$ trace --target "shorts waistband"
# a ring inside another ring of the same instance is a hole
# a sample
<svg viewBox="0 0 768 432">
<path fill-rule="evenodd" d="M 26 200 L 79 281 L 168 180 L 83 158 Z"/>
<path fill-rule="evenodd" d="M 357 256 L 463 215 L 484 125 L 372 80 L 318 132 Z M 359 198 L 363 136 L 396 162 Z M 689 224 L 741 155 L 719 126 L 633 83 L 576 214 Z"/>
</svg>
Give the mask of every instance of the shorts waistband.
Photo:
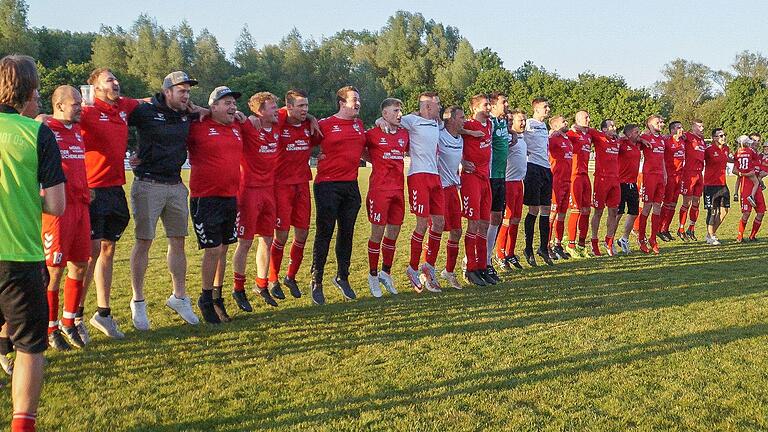
<svg viewBox="0 0 768 432">
<path fill-rule="evenodd" d="M 136 179 L 143 182 L 158 184 L 169 185 L 177 185 L 181 183 L 181 181 L 179 180 L 169 180 L 171 181 L 164 180 L 152 179 L 147 177 L 137 176 Z"/>
</svg>

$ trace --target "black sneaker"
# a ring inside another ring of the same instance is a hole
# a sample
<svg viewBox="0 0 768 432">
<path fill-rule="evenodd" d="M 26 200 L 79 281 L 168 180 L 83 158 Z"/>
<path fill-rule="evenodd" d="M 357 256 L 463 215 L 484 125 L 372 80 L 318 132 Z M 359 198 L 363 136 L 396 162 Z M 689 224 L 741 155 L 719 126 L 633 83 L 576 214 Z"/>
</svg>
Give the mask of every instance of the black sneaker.
<svg viewBox="0 0 768 432">
<path fill-rule="evenodd" d="M 268 289 L 266 288 L 262 289 L 256 288 L 254 288 L 254 291 L 261 296 L 266 304 L 277 308 L 278 304 L 271 296 Z"/>
<path fill-rule="evenodd" d="M 560 259 L 560 257 L 555 253 L 554 252 L 551 246 L 550 245 L 547 249 L 547 253 L 550 259 L 550 260 L 555 261 Z"/>
<path fill-rule="evenodd" d="M 678 229 L 677 234 L 678 238 L 683 241 L 688 241 L 688 239 L 686 233 L 686 232 L 681 229 Z"/>
<path fill-rule="evenodd" d="M 273 281 L 275 282 L 270 282 L 268 287 L 272 297 L 273 297 L 277 299 L 284 300 L 285 299 L 285 295 L 282 289 L 279 281 Z"/>
<path fill-rule="evenodd" d="M 533 251 L 524 250 L 524 255 L 527 262 L 531 267 L 537 267 L 537 265 Z"/>
<path fill-rule="evenodd" d="M 319 283 L 312 280 L 311 285 L 311 295 L 313 303 L 317 305 L 325 305 L 325 300 L 322 283 Z"/>
<path fill-rule="evenodd" d="M 523 268 L 521 264 L 520 263 L 519 257 L 515 255 L 510 255 L 512 256 L 508 256 L 505 260 L 510 265 L 518 269 L 522 270 Z"/>
<path fill-rule="evenodd" d="M 251 305 L 248 299 L 245 291 L 232 291 L 232 295 L 237 305 L 242 311 L 247 312 L 252 312 L 253 310 Z"/>
<path fill-rule="evenodd" d="M 71 350 L 70 346 L 65 340 L 61 330 L 57 329 L 48 335 L 48 345 L 52 348 L 58 351 L 66 351 Z"/>
<path fill-rule="evenodd" d="M 689 229 L 686 231 L 686 235 L 689 240 L 694 241 L 698 241 L 693 230 Z"/>
<path fill-rule="evenodd" d="M 554 253 L 562 259 L 567 260 L 571 258 L 570 254 L 569 254 L 563 249 L 562 245 L 557 245 L 552 248 L 553 253 Z"/>
<path fill-rule="evenodd" d="M 474 271 L 466 271 L 466 269 L 463 273 L 464 278 L 467 283 L 477 286 L 486 286 L 488 285 L 483 278 L 482 278 Z"/>
<path fill-rule="evenodd" d="M 228 314 L 226 310 L 223 298 L 213 299 L 213 307 L 215 312 L 219 318 L 221 322 L 229 322 L 232 320 Z"/>
<path fill-rule="evenodd" d="M 498 265 L 499 265 L 500 269 L 506 272 L 508 272 L 512 271 L 512 269 L 510 263 L 505 259 L 499 259 L 499 258 L 495 256 L 491 259 Z"/>
<path fill-rule="evenodd" d="M 206 301 L 202 295 L 198 299 L 197 304 L 202 316 L 205 321 L 211 324 L 220 324 L 221 321 L 216 312 L 213 305 L 213 301 Z"/>
<path fill-rule="evenodd" d="M 283 285 L 284 284 L 289 288 L 291 295 L 295 298 L 300 298 L 302 294 L 295 279 L 292 279 L 286 276 L 283 281 Z"/>
<path fill-rule="evenodd" d="M 485 270 L 476 270 L 475 273 L 489 286 L 496 285 L 496 280 L 489 275 L 487 269 L 483 269 Z"/>
<path fill-rule="evenodd" d="M 77 348 L 85 348 L 85 343 L 83 342 L 77 329 L 75 326 L 70 327 L 62 326 L 61 330 L 70 346 Z"/>
<path fill-rule="evenodd" d="M 495 283 L 500 283 L 501 279 L 495 269 L 493 265 L 491 264 L 492 265 L 488 265 L 486 272 L 487 275 L 493 279 Z"/>
<path fill-rule="evenodd" d="M 537 251 L 537 255 L 539 255 L 544 261 L 547 265 L 551 266 L 555 265 L 549 255 L 548 251 L 540 248 Z"/>
<path fill-rule="evenodd" d="M 344 298 L 348 300 L 356 300 L 356 295 L 354 291 L 351 287 L 349 283 L 346 279 L 342 279 L 337 275 L 333 280 L 333 284 L 340 290 Z"/>
</svg>

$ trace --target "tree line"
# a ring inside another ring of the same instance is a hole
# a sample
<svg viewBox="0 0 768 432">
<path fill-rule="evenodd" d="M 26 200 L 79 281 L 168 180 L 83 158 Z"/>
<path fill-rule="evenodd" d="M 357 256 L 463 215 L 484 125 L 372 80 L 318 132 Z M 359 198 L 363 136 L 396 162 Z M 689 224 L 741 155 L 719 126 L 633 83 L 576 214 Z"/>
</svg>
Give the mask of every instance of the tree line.
<svg viewBox="0 0 768 432">
<path fill-rule="evenodd" d="M 553 112 L 568 116 L 580 109 L 588 109 L 594 124 L 611 117 L 619 124 L 642 123 L 651 113 L 687 123 L 698 117 L 709 127 L 722 126 L 730 137 L 749 132 L 768 133 L 768 59 L 761 54 L 745 51 L 737 54 L 729 71 L 713 70 L 705 65 L 678 58 L 666 64 L 662 70 L 663 79 L 648 88 L 633 88 L 619 75 L 602 76 L 586 72 L 571 80 L 527 61 L 515 69 L 505 67 L 498 54 L 488 47 L 477 49 L 454 27 L 427 19 L 422 14 L 398 11 L 377 31 L 342 30 L 332 36 L 317 40 L 304 38 L 296 28 L 292 30 L 276 44 L 258 45 L 245 24 L 230 55 L 220 46 L 215 36 L 206 29 L 195 32 L 185 20 L 167 29 L 145 14 L 139 15 L 130 28 L 102 26 L 98 33 L 73 32 L 55 29 L 29 27 L 26 0 L 0 0 L 0 55 L 11 53 L 30 54 L 38 60 L 41 77 L 41 98 L 45 109 L 50 110 L 50 94 L 60 84 L 82 85 L 93 67 L 110 67 L 120 79 L 124 95 L 141 98 L 158 91 L 163 77 L 172 70 L 184 70 L 200 82 L 191 95 L 194 102 L 204 105 L 211 90 L 218 85 L 225 84 L 247 95 L 266 90 L 281 96 L 290 88 L 299 88 L 309 92 L 312 112 L 321 118 L 336 111 L 335 93 L 338 88 L 350 84 L 357 86 L 364 101 L 360 116 L 369 124 L 378 116 L 378 102 L 387 96 L 403 99 L 406 110 L 414 109 L 419 92 L 430 90 L 438 91 L 444 104 L 466 105 L 472 94 L 499 90 L 509 95 L 510 105 L 530 110 L 530 100 L 537 96 L 549 97 Z M 246 110 L 246 100 L 240 100 L 241 109 Z"/>
</svg>

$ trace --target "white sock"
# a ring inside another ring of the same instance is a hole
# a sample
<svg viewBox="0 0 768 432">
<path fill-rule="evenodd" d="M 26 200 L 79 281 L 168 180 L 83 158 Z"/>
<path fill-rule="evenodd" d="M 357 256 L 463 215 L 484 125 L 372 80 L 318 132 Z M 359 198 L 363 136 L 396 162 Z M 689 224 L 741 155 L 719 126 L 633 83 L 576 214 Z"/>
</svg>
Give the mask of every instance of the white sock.
<svg viewBox="0 0 768 432">
<path fill-rule="evenodd" d="M 499 225 L 489 225 L 487 233 L 487 265 L 491 265 L 491 259 L 495 252 L 495 248 L 496 238 L 498 234 Z"/>
</svg>

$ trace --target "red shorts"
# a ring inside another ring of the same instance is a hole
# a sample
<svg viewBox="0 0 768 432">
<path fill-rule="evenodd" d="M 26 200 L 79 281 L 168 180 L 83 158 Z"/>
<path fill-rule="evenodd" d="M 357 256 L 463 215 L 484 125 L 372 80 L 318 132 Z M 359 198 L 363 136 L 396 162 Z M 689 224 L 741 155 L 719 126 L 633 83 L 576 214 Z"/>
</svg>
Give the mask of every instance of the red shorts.
<svg viewBox="0 0 768 432">
<path fill-rule="evenodd" d="M 404 192 L 402 189 L 398 190 L 381 190 L 374 187 L 368 191 L 366 199 L 366 208 L 369 222 L 374 225 L 402 225 L 404 217 Z"/>
<path fill-rule="evenodd" d="M 444 200 L 444 231 L 450 231 L 456 229 L 460 229 L 462 226 L 461 214 L 462 216 L 461 202 L 459 195 L 459 189 L 456 185 L 443 188 Z"/>
<path fill-rule="evenodd" d="M 594 184 L 594 190 L 592 200 L 592 206 L 597 209 L 602 209 L 606 207 L 611 208 L 618 208 L 621 198 L 620 184 L 617 177 L 601 177 L 595 177 Z"/>
<path fill-rule="evenodd" d="M 701 197 L 703 192 L 703 177 L 701 172 L 687 172 L 683 171 L 682 176 L 680 182 L 680 193 L 684 196 L 692 196 Z"/>
<path fill-rule="evenodd" d="M 518 180 L 514 181 L 506 181 L 506 195 L 505 200 L 506 204 L 505 215 L 505 219 L 520 219 L 522 215 L 523 199 L 523 180 Z"/>
<path fill-rule="evenodd" d="M 571 186 L 570 177 L 565 179 L 553 179 L 552 200 L 551 210 L 555 213 L 563 214 L 567 212 L 570 200 Z"/>
<path fill-rule="evenodd" d="M 275 190 L 274 186 L 254 187 L 241 187 L 238 192 L 237 201 L 238 212 L 236 223 L 237 237 L 242 239 L 251 240 L 255 236 L 272 237 L 274 232 L 276 217 Z"/>
<path fill-rule="evenodd" d="M 643 183 L 640 189 L 640 193 L 644 203 L 650 202 L 653 203 L 662 203 L 664 199 L 665 185 L 664 179 L 662 174 L 644 174 L 643 179 Z"/>
<path fill-rule="evenodd" d="M 308 230 L 309 228 L 311 212 L 311 200 L 308 181 L 303 183 L 291 184 L 275 185 L 274 188 L 276 211 L 276 218 L 275 229 L 282 231 L 288 231 L 291 226 L 301 229 Z"/>
<path fill-rule="evenodd" d="M 42 237 L 45 254 L 46 265 L 50 267 L 65 267 L 67 262 L 86 262 L 90 259 L 91 251 L 89 206 L 84 203 L 67 203 L 63 216 L 58 217 L 42 214 Z"/>
<path fill-rule="evenodd" d="M 570 209 L 577 210 L 590 207 L 590 203 L 592 196 L 592 190 L 590 180 L 587 175 L 577 175 L 571 179 Z"/>
<path fill-rule="evenodd" d="M 490 180 L 471 173 L 461 175 L 461 190 L 463 209 L 462 216 L 469 220 L 490 220 L 491 197 L 490 184 Z"/>
<path fill-rule="evenodd" d="M 418 217 L 427 217 L 431 215 L 442 216 L 444 211 L 443 192 L 440 178 L 438 174 L 426 173 L 416 173 L 407 177 L 409 193 L 409 200 L 411 212 Z"/>
<path fill-rule="evenodd" d="M 679 172 L 672 175 L 668 175 L 667 182 L 665 186 L 664 199 L 664 203 L 671 203 L 676 204 L 678 200 L 679 196 L 681 192 L 682 180 L 682 173 Z"/>
<path fill-rule="evenodd" d="M 741 177 L 742 182 L 740 191 L 741 201 L 741 212 L 750 212 L 753 208 L 746 199 L 750 194 L 753 186 L 753 182 L 745 177 Z M 756 205 L 753 209 L 759 214 L 766 212 L 766 205 L 764 196 L 762 191 L 758 187 L 755 197 Z"/>
</svg>

